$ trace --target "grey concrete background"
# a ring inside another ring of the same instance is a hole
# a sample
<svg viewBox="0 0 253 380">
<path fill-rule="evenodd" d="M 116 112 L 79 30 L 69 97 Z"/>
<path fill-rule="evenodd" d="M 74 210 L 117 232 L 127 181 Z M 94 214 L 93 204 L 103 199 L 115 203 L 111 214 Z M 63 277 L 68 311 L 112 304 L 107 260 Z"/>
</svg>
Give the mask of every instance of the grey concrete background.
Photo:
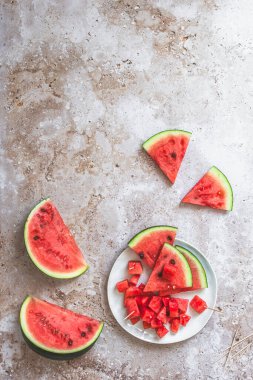
<svg viewBox="0 0 253 380">
<path fill-rule="evenodd" d="M 133 380 L 184 379 L 253 379 L 253 347 L 224 367 L 222 361 L 214 364 L 220 353 L 231 341 L 238 319 L 241 327 L 237 336 L 243 336 L 253 330 L 252 314 L 253 310 L 252 222 L 253 204 L 252 192 L 253 84 L 252 76 L 253 58 L 253 2 L 249 0 L 154 0 L 124 0 L 120 1 L 104 0 L 22 0 L 1 0 L 1 140 L 2 144 L 1 195 L 1 306 L 0 337 L 1 356 L 0 379 L 74 379 L 102 380 L 113 379 Z M 166 222 L 179 227 L 178 236 L 202 250 L 212 262 L 219 283 L 218 304 L 225 310 L 222 315 L 215 313 L 203 331 L 190 340 L 170 347 L 156 347 L 131 338 L 115 322 L 108 307 L 106 295 L 106 282 L 112 264 L 133 234 L 145 227 Z M 66 363 L 51 362 L 30 351 L 22 340 L 18 325 L 18 309 L 25 294 L 32 294 L 106 321 L 106 325 L 98 343 L 86 356 Z M 73 281 L 62 282 L 44 277 L 29 261 L 23 244 L 23 224 L 27 214 L 40 198 L 50 195 L 74 234 L 90 265 L 88 273 Z M 141 143 L 152 134 L 167 128 L 187 129 L 193 132 L 193 137 L 175 185 L 171 186 L 141 149 Z M 235 197 L 234 211 L 227 214 L 211 210 L 179 205 L 180 198 L 213 163 L 225 172 L 233 186 Z M 239 316 L 246 311 L 245 318 Z"/>
</svg>

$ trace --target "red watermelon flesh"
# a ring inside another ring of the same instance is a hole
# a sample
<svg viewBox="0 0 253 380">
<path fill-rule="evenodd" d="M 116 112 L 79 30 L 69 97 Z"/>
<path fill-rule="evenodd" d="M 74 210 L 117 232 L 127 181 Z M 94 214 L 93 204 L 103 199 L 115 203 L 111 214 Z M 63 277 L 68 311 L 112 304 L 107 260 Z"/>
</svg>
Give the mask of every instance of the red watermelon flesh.
<svg viewBox="0 0 253 380">
<path fill-rule="evenodd" d="M 81 252 L 69 230 L 58 211 L 50 199 L 46 199 L 41 202 L 33 209 L 28 218 L 25 227 L 25 242 L 29 256 L 37 267 L 47 275 L 58 278 L 72 278 L 80 275 L 86 271 L 88 267 Z"/>
<path fill-rule="evenodd" d="M 169 332 L 165 326 L 163 326 L 156 329 L 156 331 L 157 335 L 161 338 L 163 337 Z"/>
<path fill-rule="evenodd" d="M 212 208 L 224 210 L 231 211 L 233 207 L 233 193 L 232 188 L 228 180 L 224 174 L 217 168 L 214 165 L 198 182 L 185 196 L 182 201 L 184 203 L 189 203 L 197 205 L 210 207 Z"/>
<path fill-rule="evenodd" d="M 172 245 L 174 244 L 175 236 L 176 238 L 177 228 L 173 227 L 164 225 L 165 226 L 157 226 L 151 227 L 140 232 L 132 238 L 128 244 L 130 248 L 134 250 L 145 263 L 151 268 L 153 268 L 156 260 L 164 243 L 168 243 Z"/>
<path fill-rule="evenodd" d="M 186 259 L 184 257 L 178 250 L 168 244 L 164 244 L 164 245 L 157 260 L 154 268 L 149 278 L 144 290 L 145 292 L 166 291 L 175 287 L 181 288 L 184 287 L 188 287 L 192 285 L 192 276 L 191 271 Z M 162 278 L 162 273 L 164 265 L 167 264 L 169 265 L 172 264 L 177 268 L 177 271 L 173 277 L 173 279 L 171 282 L 166 279 Z"/>
<path fill-rule="evenodd" d="M 143 145 L 143 147 L 146 151 L 157 164 L 163 172 L 169 179 L 173 183 L 175 182 L 178 172 L 187 149 L 190 139 L 192 133 L 184 131 L 178 130 L 168 130 L 159 133 L 153 136 L 146 141 Z"/>
<path fill-rule="evenodd" d="M 94 342 L 97 338 L 102 330 L 104 324 L 97 320 L 71 311 L 45 301 L 30 296 L 25 299 L 22 305 L 20 313 L 20 320 L 22 332 L 28 340 L 38 348 L 54 353 L 60 353 L 64 354 L 72 352 L 76 352 L 84 349 Z"/>
</svg>

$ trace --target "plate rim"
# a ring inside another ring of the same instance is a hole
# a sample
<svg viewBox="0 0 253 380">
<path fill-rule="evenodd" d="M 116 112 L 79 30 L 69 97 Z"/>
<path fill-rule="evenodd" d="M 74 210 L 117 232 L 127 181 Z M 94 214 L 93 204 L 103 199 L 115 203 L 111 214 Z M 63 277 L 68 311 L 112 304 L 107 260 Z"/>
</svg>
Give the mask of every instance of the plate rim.
<svg viewBox="0 0 253 380">
<path fill-rule="evenodd" d="M 109 273 L 107 281 L 107 298 L 110 309 L 113 316 L 119 326 L 127 333 L 131 336 L 141 341 L 149 344 L 160 345 L 170 345 L 179 343 L 187 340 L 192 338 L 202 331 L 209 321 L 214 311 L 210 310 L 209 316 L 200 330 L 194 334 L 192 336 L 183 338 L 175 342 L 150 341 L 134 334 L 126 329 L 124 327 L 118 320 L 115 315 L 110 301 L 109 292 L 109 287 L 110 279 L 113 268 L 116 263 L 120 258 L 120 256 L 124 253 L 127 248 L 131 249 L 127 246 L 126 248 L 122 250 L 114 262 Z M 216 304 L 218 288 L 217 279 L 215 272 L 207 257 L 202 253 L 203 252 L 191 244 L 182 239 L 180 239 L 176 238 L 173 246 L 182 244 L 194 249 L 195 250 L 204 258 L 211 269 L 211 271 L 213 275 L 215 287 L 214 300 L 213 299 L 214 304 L 214 308 Z"/>
</svg>

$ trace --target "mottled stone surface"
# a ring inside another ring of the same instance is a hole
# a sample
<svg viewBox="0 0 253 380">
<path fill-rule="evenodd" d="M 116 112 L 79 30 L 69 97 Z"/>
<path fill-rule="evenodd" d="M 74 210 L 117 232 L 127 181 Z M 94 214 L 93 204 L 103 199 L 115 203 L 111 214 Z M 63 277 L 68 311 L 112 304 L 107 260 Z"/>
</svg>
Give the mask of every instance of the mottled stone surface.
<svg viewBox="0 0 253 380">
<path fill-rule="evenodd" d="M 253 121 L 252 103 L 253 31 L 252 27 L 253 5 L 252 0 L 167 0 L 121 0 L 61 0 L 1 0 L 1 141 L 2 145 L 1 194 L 1 267 L 0 379 L 49 380 L 55 379 L 116 380 L 253 379 L 253 347 L 224 368 L 221 362 L 214 364 L 220 352 L 231 342 L 238 316 L 246 310 L 251 317 L 241 320 L 240 337 L 252 331 L 253 272 L 252 257 L 253 240 L 252 155 Z M 146 226 L 166 223 L 179 226 L 179 237 L 200 248 L 212 262 L 219 283 L 218 302 L 225 314 L 214 314 L 202 332 L 188 341 L 168 347 L 158 347 L 142 343 L 126 334 L 115 322 L 107 305 L 106 284 L 111 266 L 132 235 Z M 84 357 L 65 363 L 51 362 L 38 356 L 27 348 L 19 332 L 18 313 L 20 303 L 28 292 L 106 321 L 106 325 L 98 344 Z M 28 261 L 23 242 L 23 224 L 28 212 L 39 199 L 50 195 L 73 232 L 90 265 L 88 273 L 76 280 L 64 282 L 46 278 Z M 175 185 L 171 186 L 141 149 L 141 143 L 151 135 L 166 128 L 186 129 L 193 132 L 192 140 Z M 213 164 L 225 172 L 233 185 L 235 197 L 234 212 L 226 214 L 211 210 L 179 205 L 180 199 L 193 183 Z"/>
</svg>

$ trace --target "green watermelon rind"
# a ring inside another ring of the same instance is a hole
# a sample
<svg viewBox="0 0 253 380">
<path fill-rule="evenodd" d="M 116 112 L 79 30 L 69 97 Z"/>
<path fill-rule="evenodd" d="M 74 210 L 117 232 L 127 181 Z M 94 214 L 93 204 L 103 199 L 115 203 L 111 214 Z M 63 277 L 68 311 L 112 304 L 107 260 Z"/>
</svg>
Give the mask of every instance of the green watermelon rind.
<svg viewBox="0 0 253 380">
<path fill-rule="evenodd" d="M 133 249 L 143 238 L 148 236 L 150 233 L 155 232 L 164 231 L 166 230 L 172 232 L 170 231 L 174 231 L 177 232 L 178 228 L 176 227 L 165 225 L 161 225 L 157 226 L 153 226 L 145 229 L 136 234 L 128 243 L 128 246 Z"/>
<path fill-rule="evenodd" d="M 216 166 L 212 166 L 210 170 L 209 169 L 209 173 L 213 174 L 219 181 L 226 190 L 226 208 L 228 211 L 232 211 L 233 207 L 233 192 L 232 187 L 228 179 L 224 174 L 224 173 L 219 170 Z"/>
<path fill-rule="evenodd" d="M 176 244 L 175 248 L 178 249 L 185 257 L 187 261 L 187 256 L 191 256 L 190 257 L 194 262 L 198 268 L 199 276 L 201 283 L 201 288 L 208 288 L 208 283 L 205 269 L 204 268 L 200 261 L 193 253 L 181 246 L 177 245 Z"/>
<path fill-rule="evenodd" d="M 28 235 L 28 229 L 29 223 L 33 216 L 36 211 L 47 202 L 51 200 L 50 199 L 49 197 L 44 199 L 35 206 L 29 214 L 25 224 L 24 231 L 24 239 L 26 248 L 29 256 L 32 261 L 37 268 L 50 277 L 61 279 L 69 279 L 78 277 L 85 273 L 89 268 L 90 267 L 86 264 L 84 267 L 72 272 L 64 273 L 65 272 L 59 273 L 61 272 L 52 271 L 46 268 L 42 265 L 38 261 L 33 254 L 32 250 L 30 247 Z"/>
<path fill-rule="evenodd" d="M 166 130 L 161 132 L 160 132 L 152 136 L 143 143 L 142 146 L 147 152 L 155 143 L 161 140 L 161 139 L 170 135 L 174 135 L 183 136 L 190 138 L 192 134 L 192 133 L 187 131 L 181 130 Z"/>
<path fill-rule="evenodd" d="M 33 297 L 27 296 L 24 300 L 21 306 L 19 319 L 21 331 L 24 338 L 29 347 L 39 354 L 45 357 L 55 360 L 68 360 L 80 356 L 84 354 L 95 344 L 101 333 L 103 329 L 104 323 L 101 321 L 99 327 L 96 333 L 91 340 L 84 345 L 74 349 L 70 350 L 62 350 L 49 348 L 39 342 L 30 334 L 29 329 L 27 325 L 25 316 L 26 308 Z"/>
</svg>

